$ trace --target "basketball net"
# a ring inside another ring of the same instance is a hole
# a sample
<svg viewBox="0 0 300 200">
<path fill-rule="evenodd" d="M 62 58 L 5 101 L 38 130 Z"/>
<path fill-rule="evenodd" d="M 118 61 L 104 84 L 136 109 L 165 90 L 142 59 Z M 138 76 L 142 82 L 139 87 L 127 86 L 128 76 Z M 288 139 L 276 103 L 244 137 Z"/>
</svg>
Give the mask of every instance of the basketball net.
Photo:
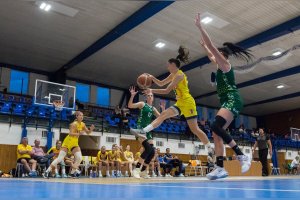
<svg viewBox="0 0 300 200">
<path fill-rule="evenodd" d="M 53 105 L 56 111 L 62 111 L 63 109 L 63 107 L 65 103 L 64 102 L 59 100 L 55 100 L 54 102 L 53 100 Z"/>
</svg>

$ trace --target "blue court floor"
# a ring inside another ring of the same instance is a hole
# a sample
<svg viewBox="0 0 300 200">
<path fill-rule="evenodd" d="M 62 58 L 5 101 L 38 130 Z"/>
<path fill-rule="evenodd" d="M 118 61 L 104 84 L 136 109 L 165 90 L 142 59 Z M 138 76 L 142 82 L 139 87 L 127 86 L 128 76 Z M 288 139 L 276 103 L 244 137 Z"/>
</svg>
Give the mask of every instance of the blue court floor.
<svg viewBox="0 0 300 200">
<path fill-rule="evenodd" d="M 35 198 L 68 199 L 88 198 L 101 199 L 129 199 L 133 200 L 138 199 L 168 199 L 172 200 L 177 199 L 185 200 L 196 199 L 209 199 L 232 198 L 238 199 L 249 198 L 255 198 L 259 199 L 266 198 L 275 199 L 279 198 L 300 199 L 300 178 L 277 178 L 276 179 L 268 178 L 264 180 L 256 180 L 252 179 L 248 180 L 235 178 L 233 179 L 225 179 L 221 181 L 205 181 L 207 180 L 191 181 L 182 179 L 181 182 L 143 182 L 137 183 L 137 182 L 117 183 L 112 184 L 107 181 L 104 185 L 99 178 L 99 185 L 95 181 L 90 184 L 88 179 L 83 180 L 84 183 L 74 183 L 72 179 L 69 179 L 64 182 L 53 182 L 41 179 L 20 180 L 16 179 L 0 179 L 0 195 L 1 199 L 23 199 L 34 200 Z"/>
</svg>

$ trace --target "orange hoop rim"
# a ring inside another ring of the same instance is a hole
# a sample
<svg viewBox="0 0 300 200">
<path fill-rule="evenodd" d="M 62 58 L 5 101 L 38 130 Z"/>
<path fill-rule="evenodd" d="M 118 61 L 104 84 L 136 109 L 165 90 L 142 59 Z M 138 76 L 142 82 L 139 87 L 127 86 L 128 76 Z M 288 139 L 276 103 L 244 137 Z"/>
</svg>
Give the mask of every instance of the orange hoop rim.
<svg viewBox="0 0 300 200">
<path fill-rule="evenodd" d="M 65 103 L 63 102 L 65 101 L 55 100 L 54 99 L 53 104 L 55 108 L 55 110 L 61 111 L 62 110 Z"/>
</svg>

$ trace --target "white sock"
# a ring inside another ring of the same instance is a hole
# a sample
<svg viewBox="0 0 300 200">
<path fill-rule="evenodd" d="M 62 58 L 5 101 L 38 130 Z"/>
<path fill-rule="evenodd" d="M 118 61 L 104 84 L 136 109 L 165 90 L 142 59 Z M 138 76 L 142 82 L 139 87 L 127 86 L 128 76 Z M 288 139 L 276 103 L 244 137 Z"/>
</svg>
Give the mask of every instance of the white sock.
<svg viewBox="0 0 300 200">
<path fill-rule="evenodd" d="M 152 131 L 154 129 L 153 125 L 149 124 L 151 125 L 149 125 L 144 128 L 143 127 L 143 131 L 147 133 Z"/>
<path fill-rule="evenodd" d="M 62 170 L 62 174 L 66 174 L 65 168 L 63 166 Z"/>
<path fill-rule="evenodd" d="M 102 173 L 103 172 L 99 171 L 99 175 L 102 175 Z"/>
<path fill-rule="evenodd" d="M 55 173 L 58 174 L 58 170 L 59 169 L 55 168 Z"/>
<path fill-rule="evenodd" d="M 107 169 L 106 174 L 107 175 L 109 175 L 109 171 Z"/>
</svg>

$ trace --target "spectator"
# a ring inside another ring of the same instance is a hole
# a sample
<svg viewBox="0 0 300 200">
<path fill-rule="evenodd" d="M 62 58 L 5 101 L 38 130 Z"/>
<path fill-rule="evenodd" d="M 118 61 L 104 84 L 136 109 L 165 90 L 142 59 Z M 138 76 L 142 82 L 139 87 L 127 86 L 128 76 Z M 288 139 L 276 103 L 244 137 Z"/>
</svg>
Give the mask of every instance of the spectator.
<svg viewBox="0 0 300 200">
<path fill-rule="evenodd" d="M 152 173 L 151 177 L 157 177 L 155 176 L 161 177 L 160 166 L 159 162 L 158 157 L 159 156 L 158 151 L 160 151 L 159 148 L 156 148 L 155 150 L 155 154 L 150 164 L 151 170 L 152 168 Z M 156 169 L 157 171 L 157 176 L 155 173 Z"/>
<path fill-rule="evenodd" d="M 232 155 L 232 160 L 237 160 L 237 158 L 235 154 Z"/>
<path fill-rule="evenodd" d="M 58 157 L 59 153 L 62 143 L 61 141 L 57 140 L 56 142 L 56 146 L 54 146 L 48 150 L 47 154 L 52 156 L 52 159 L 56 159 Z M 62 173 L 62 176 L 59 175 L 59 166 L 58 164 L 56 168 L 55 169 L 55 177 L 58 178 L 67 178 L 65 166 L 65 162 L 63 160 L 60 164 Z"/>
<path fill-rule="evenodd" d="M 119 177 L 121 173 L 120 170 L 120 164 L 121 164 L 119 160 L 118 159 L 118 149 L 116 144 L 113 144 L 112 146 L 112 150 L 108 152 L 108 156 L 110 163 L 112 167 L 112 177 Z"/>
<path fill-rule="evenodd" d="M 97 157 L 97 161 L 99 172 L 99 177 L 102 177 L 102 166 L 105 166 L 106 168 L 106 177 L 110 177 L 109 170 L 109 163 L 108 152 L 106 152 L 106 147 L 104 146 L 102 146 L 100 151 L 98 152 Z"/>
<path fill-rule="evenodd" d="M 292 170 L 296 170 L 296 173 L 299 174 L 300 170 L 299 160 L 300 160 L 299 156 L 297 155 L 293 161 L 292 160 L 291 166 Z"/>
<path fill-rule="evenodd" d="M 73 167 L 74 169 L 73 165 L 75 161 L 75 158 L 73 154 L 71 153 L 73 152 L 68 152 L 65 158 L 64 157 L 65 168 L 66 166 L 66 171 L 70 172 L 68 173 L 69 175 L 72 169 Z M 66 177 L 70 177 L 72 176 L 68 176 Z"/>
<path fill-rule="evenodd" d="M 122 177 L 123 176 L 121 172 L 121 168 L 124 166 L 126 169 L 125 173 L 125 177 L 126 177 L 130 176 L 128 175 L 128 171 L 129 165 L 124 156 L 123 148 L 122 145 L 118 146 L 116 144 L 117 154 L 117 161 L 119 162 L 119 166 L 118 177 Z"/>
<path fill-rule="evenodd" d="M 126 147 L 126 151 L 124 151 L 124 157 L 126 161 L 128 164 L 130 175 L 131 176 L 133 176 L 132 172 L 133 168 L 132 166 L 134 161 L 133 153 L 130 151 L 130 145 L 127 145 Z"/>
<path fill-rule="evenodd" d="M 175 167 L 179 167 L 179 175 L 177 176 L 181 177 L 184 177 L 183 172 L 183 168 L 182 161 L 177 158 L 179 157 L 175 156 L 173 157 L 170 153 L 170 148 L 167 148 L 166 151 L 166 155 L 165 153 L 164 159 L 165 163 L 167 163 L 170 167 L 170 171 Z"/>
<path fill-rule="evenodd" d="M 133 164 L 136 165 L 139 161 L 139 159 L 141 155 L 144 151 L 144 148 L 142 147 L 140 147 L 139 152 L 136 153 L 135 156 Z M 142 162 L 141 164 L 143 164 Z"/>
<path fill-rule="evenodd" d="M 21 142 L 22 143 L 17 146 L 17 161 L 18 163 L 22 163 L 24 166 L 26 171 L 29 172 L 29 176 L 31 177 L 35 177 L 37 176 L 36 167 L 36 160 L 32 159 L 31 156 L 33 152 L 32 153 L 32 148 L 29 144 L 28 146 L 28 139 L 27 137 L 23 137 Z M 31 168 L 30 169 L 29 163 L 31 164 Z"/>
<path fill-rule="evenodd" d="M 49 155 L 45 153 L 42 147 L 40 147 L 40 141 L 39 139 L 35 139 L 34 144 L 35 145 L 32 149 L 33 155 L 32 153 L 32 158 L 36 160 L 38 163 L 42 164 L 46 164 L 47 169 L 50 165 L 50 159 L 55 155 Z"/>
<path fill-rule="evenodd" d="M 123 108 L 121 111 L 120 126 L 121 135 L 122 134 L 124 130 L 129 128 L 128 125 L 129 120 L 128 119 L 129 113 L 129 109 L 127 108 Z"/>
<path fill-rule="evenodd" d="M 84 105 L 81 103 L 80 103 L 79 99 L 77 99 L 75 100 L 76 110 L 83 110 L 84 109 Z"/>
<path fill-rule="evenodd" d="M 169 170 L 170 168 L 168 164 L 167 166 L 167 164 L 164 160 L 164 155 L 163 157 L 160 153 L 160 149 L 158 148 L 157 147 L 158 159 L 157 157 L 158 163 L 160 166 L 160 168 L 162 168 L 164 172 L 164 176 L 167 177 L 171 177 L 170 173 L 169 175 L 170 170 Z"/>
<path fill-rule="evenodd" d="M 216 160 L 216 156 L 211 152 L 209 152 L 207 158 L 207 167 L 208 173 L 212 171 L 214 169 Z"/>
<path fill-rule="evenodd" d="M 259 135 L 256 139 L 256 141 L 253 148 L 253 155 L 257 146 L 259 150 L 259 159 L 262 164 L 262 176 L 267 176 L 269 175 L 268 168 L 268 162 L 267 158 L 268 154 L 268 150 L 269 148 L 269 153 L 272 158 L 272 145 L 269 136 L 265 134 L 264 130 L 263 128 L 259 128 Z"/>
</svg>

